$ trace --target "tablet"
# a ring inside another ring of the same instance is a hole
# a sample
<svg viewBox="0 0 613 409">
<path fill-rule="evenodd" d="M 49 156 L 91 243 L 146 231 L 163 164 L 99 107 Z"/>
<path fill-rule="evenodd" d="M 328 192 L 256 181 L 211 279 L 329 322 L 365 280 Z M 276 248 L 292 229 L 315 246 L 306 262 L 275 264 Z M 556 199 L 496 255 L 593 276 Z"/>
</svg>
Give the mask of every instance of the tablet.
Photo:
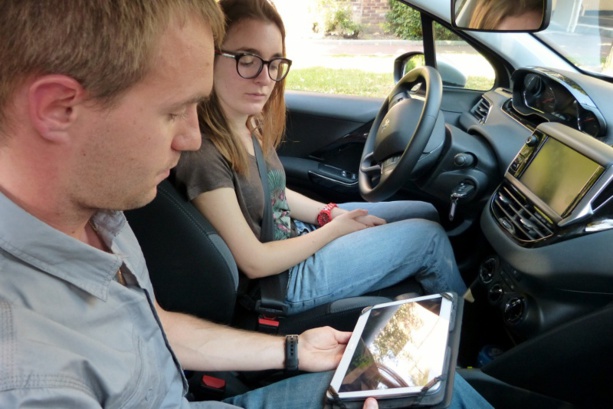
<svg viewBox="0 0 613 409">
<path fill-rule="evenodd" d="M 365 309 L 360 316 L 343 356 L 330 384 L 329 397 L 335 400 L 363 400 L 368 397 L 384 398 L 406 397 L 411 395 L 444 393 L 442 381 L 450 370 L 449 338 L 455 324 L 455 308 L 457 296 L 451 293 L 442 293 L 377 305 Z"/>
</svg>

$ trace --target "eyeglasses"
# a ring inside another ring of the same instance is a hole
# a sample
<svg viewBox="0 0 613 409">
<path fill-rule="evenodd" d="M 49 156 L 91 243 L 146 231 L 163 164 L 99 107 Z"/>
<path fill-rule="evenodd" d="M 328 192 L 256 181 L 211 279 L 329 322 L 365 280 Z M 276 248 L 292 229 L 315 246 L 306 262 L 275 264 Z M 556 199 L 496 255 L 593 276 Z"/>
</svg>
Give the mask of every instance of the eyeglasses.
<svg viewBox="0 0 613 409">
<path fill-rule="evenodd" d="M 243 79 L 251 79 L 257 77 L 261 72 L 264 65 L 268 65 L 268 74 L 271 79 L 276 82 L 282 81 L 287 75 L 291 66 L 292 61 L 286 58 L 279 57 L 266 61 L 257 55 L 249 53 L 234 53 L 222 50 L 216 50 L 215 54 L 225 57 L 235 59 L 237 72 Z"/>
</svg>

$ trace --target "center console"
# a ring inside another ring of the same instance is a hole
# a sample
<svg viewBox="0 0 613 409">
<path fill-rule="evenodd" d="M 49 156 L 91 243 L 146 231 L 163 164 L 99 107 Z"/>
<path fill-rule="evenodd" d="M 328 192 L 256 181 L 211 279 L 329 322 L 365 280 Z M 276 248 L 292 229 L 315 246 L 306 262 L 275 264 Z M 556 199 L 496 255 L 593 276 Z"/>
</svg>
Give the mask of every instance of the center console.
<svg viewBox="0 0 613 409">
<path fill-rule="evenodd" d="M 482 214 L 481 227 L 495 253 L 483 261 L 480 267 L 478 280 L 484 289 L 485 297 L 490 304 L 500 309 L 504 323 L 511 331 L 523 338 L 527 338 L 564 321 L 581 312 L 586 297 L 592 297 L 597 304 L 601 298 L 610 299 L 613 294 L 613 273 L 609 267 L 613 261 L 610 248 L 613 238 L 613 148 L 585 134 L 561 124 L 547 123 L 540 125 L 528 139 L 508 168 L 502 183 L 492 196 L 488 207 Z M 575 309 L 566 307 L 573 304 L 579 306 Z"/>
</svg>

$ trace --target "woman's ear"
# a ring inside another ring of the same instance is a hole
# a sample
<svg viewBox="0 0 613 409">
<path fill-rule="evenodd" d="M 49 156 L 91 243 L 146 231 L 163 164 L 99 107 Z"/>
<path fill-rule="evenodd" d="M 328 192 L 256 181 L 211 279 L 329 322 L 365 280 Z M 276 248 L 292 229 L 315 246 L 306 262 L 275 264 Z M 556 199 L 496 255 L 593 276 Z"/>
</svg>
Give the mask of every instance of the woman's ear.
<svg viewBox="0 0 613 409">
<path fill-rule="evenodd" d="M 60 142 L 65 141 L 70 127 L 76 119 L 79 107 L 84 99 L 85 91 L 81 84 L 73 78 L 63 75 L 47 75 L 37 78 L 30 86 L 28 92 L 29 113 L 33 127 L 38 131 L 39 135 L 50 142 Z"/>
</svg>

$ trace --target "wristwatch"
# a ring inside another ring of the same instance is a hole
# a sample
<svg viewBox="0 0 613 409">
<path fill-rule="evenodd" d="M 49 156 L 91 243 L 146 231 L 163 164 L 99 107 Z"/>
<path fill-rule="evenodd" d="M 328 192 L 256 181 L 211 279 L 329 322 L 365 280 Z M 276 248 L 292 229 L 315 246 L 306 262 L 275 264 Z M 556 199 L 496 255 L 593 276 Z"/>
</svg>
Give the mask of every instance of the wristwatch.
<svg viewBox="0 0 613 409">
<path fill-rule="evenodd" d="M 331 213 L 334 208 L 338 207 L 337 204 L 333 203 L 328 203 L 319 213 L 317 217 L 317 222 L 320 227 L 324 226 L 326 224 L 332 220 L 332 218 Z"/>
<path fill-rule="evenodd" d="M 299 335 L 286 335 L 285 340 L 285 359 L 284 366 L 286 372 L 294 372 L 298 371 L 299 366 L 298 355 L 298 343 Z"/>
</svg>

